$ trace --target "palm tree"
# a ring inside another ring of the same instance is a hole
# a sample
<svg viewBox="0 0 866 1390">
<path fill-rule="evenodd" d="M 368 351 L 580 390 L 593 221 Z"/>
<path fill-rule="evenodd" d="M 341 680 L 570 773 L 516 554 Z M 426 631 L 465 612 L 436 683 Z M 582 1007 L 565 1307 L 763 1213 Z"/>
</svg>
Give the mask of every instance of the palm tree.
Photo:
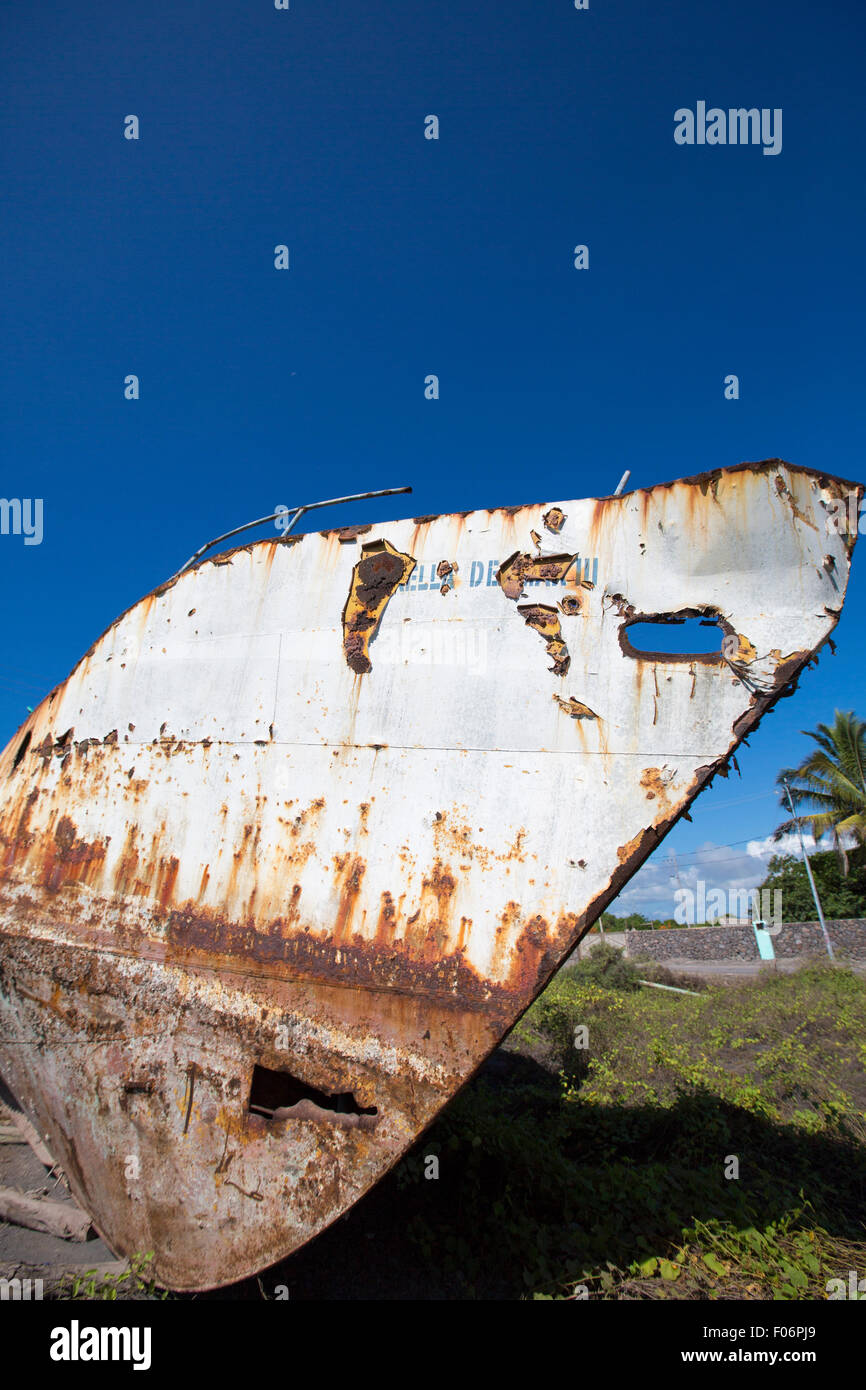
<svg viewBox="0 0 866 1390">
<path fill-rule="evenodd" d="M 844 873 L 848 873 L 848 863 L 841 837 L 853 837 L 859 845 L 866 843 L 866 724 L 854 715 L 853 711 L 841 712 L 836 710 L 834 726 L 819 724 L 816 732 L 802 731 L 819 745 L 795 769 L 782 769 L 776 781 L 780 787 L 787 780 L 795 808 L 805 805 L 810 808 L 801 817 L 787 820 L 773 833 L 775 840 L 798 828 L 798 820 L 808 826 L 816 842 L 829 831 L 842 861 Z"/>
</svg>

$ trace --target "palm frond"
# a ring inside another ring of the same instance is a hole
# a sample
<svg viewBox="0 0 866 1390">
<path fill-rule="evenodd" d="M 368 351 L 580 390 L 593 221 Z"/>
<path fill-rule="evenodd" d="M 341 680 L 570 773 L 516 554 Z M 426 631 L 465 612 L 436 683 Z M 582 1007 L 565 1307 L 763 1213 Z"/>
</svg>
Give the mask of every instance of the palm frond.
<svg viewBox="0 0 866 1390">
<path fill-rule="evenodd" d="M 789 810 L 783 785 L 787 784 L 795 815 L 785 820 L 774 833 L 774 840 L 801 826 L 808 826 L 816 842 L 828 832 L 832 832 L 835 848 L 842 858 L 846 874 L 848 861 L 839 835 L 852 835 L 860 843 L 866 843 L 866 723 L 850 712 L 836 710 L 833 726 L 819 723 L 814 731 L 802 731 L 818 745 L 796 767 L 782 769 L 776 781 L 782 790 L 782 805 Z"/>
</svg>

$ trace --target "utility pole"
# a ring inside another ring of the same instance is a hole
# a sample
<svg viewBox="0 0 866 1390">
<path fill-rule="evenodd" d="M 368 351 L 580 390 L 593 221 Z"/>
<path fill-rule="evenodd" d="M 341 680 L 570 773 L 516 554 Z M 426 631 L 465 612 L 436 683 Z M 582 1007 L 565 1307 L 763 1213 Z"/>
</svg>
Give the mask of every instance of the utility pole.
<svg viewBox="0 0 866 1390">
<path fill-rule="evenodd" d="M 669 861 L 673 868 L 673 874 L 675 875 L 677 884 L 681 892 L 684 892 L 682 881 L 680 875 L 675 853 L 671 848 L 669 855 Z"/>
<path fill-rule="evenodd" d="M 835 958 L 822 910 L 820 901 L 812 873 L 808 856 L 806 850 L 800 821 L 795 812 L 790 790 L 786 780 L 782 778 L 791 814 L 796 823 L 805 866 L 817 912 L 830 960 L 835 963 Z"/>
</svg>

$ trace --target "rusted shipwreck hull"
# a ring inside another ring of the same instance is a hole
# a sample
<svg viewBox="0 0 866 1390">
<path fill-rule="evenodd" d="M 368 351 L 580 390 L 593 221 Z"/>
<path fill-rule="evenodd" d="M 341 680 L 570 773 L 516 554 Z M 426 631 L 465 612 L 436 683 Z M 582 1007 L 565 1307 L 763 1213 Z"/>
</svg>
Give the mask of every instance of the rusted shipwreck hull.
<svg viewBox="0 0 866 1390">
<path fill-rule="evenodd" d="M 0 1069 L 67 1172 L 74 1193 L 118 1254 L 154 1250 L 157 1277 L 177 1290 L 218 1286 L 264 1268 L 317 1234 L 382 1177 L 515 1022 L 578 939 L 832 632 L 841 610 L 855 537 L 827 523 L 858 485 L 771 460 L 614 497 L 424 518 L 253 544 L 205 562 L 145 598 L 116 621 L 15 736 L 0 760 Z M 636 655 L 627 636 L 632 622 L 686 613 L 717 622 L 724 656 Z"/>
</svg>

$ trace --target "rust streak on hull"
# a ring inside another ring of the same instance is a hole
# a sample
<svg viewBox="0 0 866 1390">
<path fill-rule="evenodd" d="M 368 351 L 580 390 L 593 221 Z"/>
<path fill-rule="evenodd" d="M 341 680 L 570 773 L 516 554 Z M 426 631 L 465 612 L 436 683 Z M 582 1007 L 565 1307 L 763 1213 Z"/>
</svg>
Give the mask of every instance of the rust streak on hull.
<svg viewBox="0 0 866 1390">
<path fill-rule="evenodd" d="M 628 494 L 387 523 L 357 552 L 357 535 L 306 534 L 303 545 L 251 544 L 204 562 L 122 614 L 0 754 L 0 1070 L 68 1173 L 73 1192 L 118 1255 L 153 1249 L 155 1276 L 172 1289 L 212 1288 L 257 1272 L 313 1238 L 385 1174 L 515 1023 L 578 940 L 829 637 L 841 611 L 855 537 L 824 525 L 857 485 L 772 460 Z M 639 614 L 657 620 L 689 612 L 718 623 L 720 651 L 698 659 L 633 650 L 626 631 Z M 555 535 L 556 554 L 531 554 L 545 535 Z"/>
</svg>

